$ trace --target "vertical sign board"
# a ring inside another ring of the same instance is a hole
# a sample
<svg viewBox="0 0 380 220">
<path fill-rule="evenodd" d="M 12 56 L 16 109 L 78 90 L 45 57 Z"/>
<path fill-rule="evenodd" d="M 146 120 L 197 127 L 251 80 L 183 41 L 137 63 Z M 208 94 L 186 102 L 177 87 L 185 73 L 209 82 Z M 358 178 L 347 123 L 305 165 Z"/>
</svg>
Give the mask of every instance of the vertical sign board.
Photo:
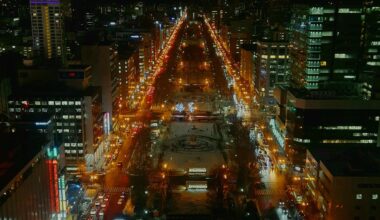
<svg viewBox="0 0 380 220">
<path fill-rule="evenodd" d="M 103 116 L 103 122 L 104 134 L 108 135 L 110 132 L 110 116 L 108 112 L 105 112 Z"/>
</svg>

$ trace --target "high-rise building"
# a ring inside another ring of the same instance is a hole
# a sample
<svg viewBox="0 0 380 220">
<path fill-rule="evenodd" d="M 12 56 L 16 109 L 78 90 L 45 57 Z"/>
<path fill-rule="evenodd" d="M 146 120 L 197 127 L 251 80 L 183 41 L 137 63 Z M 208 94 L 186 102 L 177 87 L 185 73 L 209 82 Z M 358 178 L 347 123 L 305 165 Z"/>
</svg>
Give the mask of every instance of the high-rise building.
<svg viewBox="0 0 380 220">
<path fill-rule="evenodd" d="M 281 85 L 288 85 L 290 76 L 289 64 L 288 43 L 285 30 L 278 27 L 268 27 L 259 37 L 254 44 L 245 44 L 241 46 L 240 75 L 243 79 L 249 82 L 252 89 L 258 96 L 260 103 L 270 105 L 274 105 L 273 92 L 274 88 Z"/>
<path fill-rule="evenodd" d="M 290 156 L 295 164 L 303 166 L 305 158 L 304 155 L 305 149 L 320 148 L 327 148 L 335 146 L 347 147 L 350 146 L 375 148 L 380 146 L 380 100 L 362 100 L 357 94 L 356 90 L 354 90 L 352 96 L 347 96 L 348 91 L 342 91 L 342 95 L 334 91 L 312 91 L 304 89 L 296 89 L 292 88 L 284 89 L 282 87 L 275 89 L 274 96 L 279 105 L 279 109 L 280 113 L 276 119 L 271 119 L 269 125 L 278 143 L 288 152 L 295 152 L 294 157 Z"/>
<path fill-rule="evenodd" d="M 274 104 L 273 99 L 273 91 L 276 86 L 283 85 L 287 85 L 289 80 L 289 65 L 288 46 L 288 42 L 284 41 L 276 41 L 264 40 L 258 42 L 257 46 L 256 69 L 256 90 L 258 95 L 265 101 L 262 103 Z"/>
<path fill-rule="evenodd" d="M 251 35 L 253 31 L 252 26 L 253 28 L 253 23 L 251 18 L 244 18 L 246 19 L 241 19 L 231 20 L 228 29 L 228 38 L 228 45 L 230 54 L 234 61 L 239 62 L 240 62 L 240 53 L 241 45 L 245 43 L 250 43 L 252 39 L 251 40 Z"/>
<path fill-rule="evenodd" d="M 364 5 L 364 10 L 365 26 L 363 30 L 365 31 L 364 38 L 363 48 L 364 56 L 364 68 L 361 77 L 360 81 L 363 83 L 362 90 L 363 97 L 366 99 L 379 99 L 380 97 L 380 36 L 379 32 L 380 28 L 380 23 L 378 22 L 380 19 L 380 3 L 373 1 L 367 1 Z"/>
<path fill-rule="evenodd" d="M 357 3 L 331 4 L 324 3 L 312 5 L 296 5 L 293 9 L 293 13 L 290 24 L 290 54 L 292 76 L 294 86 L 309 89 L 319 89 L 325 84 L 332 81 L 347 82 L 357 81 L 361 69 L 362 59 L 363 39 L 365 32 L 362 31 L 363 25 L 362 16 L 364 11 L 359 0 Z"/>
<path fill-rule="evenodd" d="M 83 63 L 87 65 L 91 65 L 93 72 L 92 76 L 91 83 L 96 86 L 100 86 L 102 91 L 102 111 L 109 114 L 109 117 L 112 119 L 117 112 L 119 108 L 120 88 L 120 74 L 118 70 L 118 56 L 116 48 L 112 43 L 101 42 L 90 45 L 83 45 L 81 48 L 81 58 Z M 111 128 L 113 125 L 111 121 Z"/>
<path fill-rule="evenodd" d="M 78 173 L 82 171 L 95 169 L 94 165 L 102 156 L 103 147 L 101 143 L 103 132 L 103 115 L 101 111 L 101 101 L 100 92 L 96 89 L 91 87 L 84 91 L 74 91 L 67 88 L 60 88 L 56 86 L 57 89 L 46 88 L 39 91 L 37 89 L 29 90 L 25 89 L 11 95 L 8 102 L 9 108 L 9 114 L 16 119 L 23 117 L 25 115 L 46 114 L 53 115 L 53 121 L 54 135 L 56 139 L 63 143 L 65 157 L 66 171 L 70 173 Z"/>
<path fill-rule="evenodd" d="M 109 115 L 103 113 L 101 109 L 101 89 L 98 87 L 91 87 L 87 85 L 91 77 L 90 66 L 69 66 L 64 69 L 57 70 L 44 68 L 40 69 L 36 66 L 32 66 L 19 70 L 19 79 L 20 89 L 14 91 L 8 99 L 9 114 L 12 118 L 19 119 L 29 115 L 46 114 L 54 116 L 52 121 L 54 132 L 54 139 L 63 144 L 65 157 L 66 170 L 72 173 L 77 173 L 81 171 L 95 169 L 94 165 L 99 159 L 103 158 L 104 145 L 102 139 L 105 130 L 109 131 Z"/>
<path fill-rule="evenodd" d="M 256 50 L 256 45 L 254 44 L 244 44 L 241 46 L 240 71 L 240 77 L 244 80 L 249 83 L 250 91 L 250 92 L 254 91 L 254 87 L 256 79 L 255 78 L 255 67 L 254 58 Z"/>
<path fill-rule="evenodd" d="M 61 8 L 61 4 L 60 0 L 30 0 L 30 8 L 31 20 L 33 43 L 34 55 L 41 57 L 47 60 L 53 60 L 61 63 L 64 54 L 63 33 L 63 22 Z"/>
<path fill-rule="evenodd" d="M 118 63 L 121 80 L 120 91 L 121 96 L 120 105 L 120 113 L 124 113 L 131 109 L 134 101 L 130 98 L 133 94 L 139 81 L 140 77 L 139 78 L 138 59 L 139 61 L 138 52 L 139 52 L 137 47 L 127 47 L 120 45 L 118 49 L 119 59 L 119 63 Z"/>
</svg>

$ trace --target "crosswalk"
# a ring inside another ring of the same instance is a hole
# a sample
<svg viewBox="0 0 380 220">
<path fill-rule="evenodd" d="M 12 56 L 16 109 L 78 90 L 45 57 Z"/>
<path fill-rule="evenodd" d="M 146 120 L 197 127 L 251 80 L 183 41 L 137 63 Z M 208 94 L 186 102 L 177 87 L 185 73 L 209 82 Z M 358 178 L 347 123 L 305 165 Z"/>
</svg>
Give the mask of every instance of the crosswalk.
<svg viewBox="0 0 380 220">
<path fill-rule="evenodd" d="M 105 187 L 104 190 L 105 193 L 115 193 L 128 192 L 129 190 L 129 188 L 127 187 L 120 187 L 114 186 L 116 187 Z"/>
</svg>

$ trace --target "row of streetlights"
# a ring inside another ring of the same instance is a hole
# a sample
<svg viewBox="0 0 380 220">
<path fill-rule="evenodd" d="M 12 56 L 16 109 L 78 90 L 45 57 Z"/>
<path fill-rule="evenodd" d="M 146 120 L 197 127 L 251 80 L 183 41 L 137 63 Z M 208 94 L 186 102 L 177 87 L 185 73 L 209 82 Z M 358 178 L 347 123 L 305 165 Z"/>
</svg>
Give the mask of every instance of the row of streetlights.
<svg viewBox="0 0 380 220">
<path fill-rule="evenodd" d="M 251 95 L 249 94 L 250 88 L 249 90 L 249 85 L 247 86 L 243 83 L 241 78 L 238 74 L 238 70 L 234 65 L 233 67 L 233 62 L 230 60 L 228 52 L 223 45 L 226 43 L 220 41 L 214 30 L 210 25 L 208 22 L 208 20 L 205 15 L 204 17 L 205 23 L 208 28 L 212 38 L 219 51 L 222 55 L 223 61 L 226 67 L 227 73 L 233 78 L 234 82 L 234 88 L 235 92 L 239 97 L 239 99 L 243 101 L 246 106 L 248 106 L 251 102 Z"/>
</svg>

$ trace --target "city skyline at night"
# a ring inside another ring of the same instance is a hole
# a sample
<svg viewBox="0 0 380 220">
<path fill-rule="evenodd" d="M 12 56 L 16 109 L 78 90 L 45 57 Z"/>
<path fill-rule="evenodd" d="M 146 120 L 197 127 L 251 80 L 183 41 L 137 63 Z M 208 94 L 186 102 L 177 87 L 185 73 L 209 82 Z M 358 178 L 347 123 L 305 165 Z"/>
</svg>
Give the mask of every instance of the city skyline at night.
<svg viewBox="0 0 380 220">
<path fill-rule="evenodd" d="M 201 1 L 41 0 L 0 0 L 0 219 L 71 219 L 111 220 L 116 219 L 194 219 L 347 220 L 380 219 L 380 0 L 222 0 Z"/>
</svg>

